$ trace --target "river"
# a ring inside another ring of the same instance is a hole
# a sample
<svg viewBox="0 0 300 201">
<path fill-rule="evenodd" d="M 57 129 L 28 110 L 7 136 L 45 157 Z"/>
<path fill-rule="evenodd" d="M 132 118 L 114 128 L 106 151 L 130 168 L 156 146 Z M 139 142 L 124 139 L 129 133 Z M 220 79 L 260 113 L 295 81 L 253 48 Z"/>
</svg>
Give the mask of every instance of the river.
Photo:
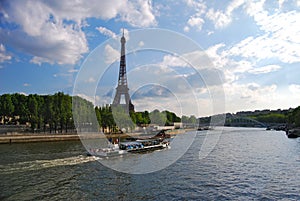
<svg viewBox="0 0 300 201">
<path fill-rule="evenodd" d="M 85 157 L 85 150 L 80 141 L 31 143 L 6 145 L 0 145 L 0 200 L 300 200 L 300 139 L 288 139 L 283 132 L 271 131 L 255 128 L 224 128 L 219 140 L 212 150 L 206 157 L 199 159 L 199 152 L 206 135 L 205 131 L 197 132 L 194 141 L 184 155 L 171 165 L 159 171 L 146 174 L 128 174 L 113 170 L 99 163 L 95 157 Z"/>
</svg>

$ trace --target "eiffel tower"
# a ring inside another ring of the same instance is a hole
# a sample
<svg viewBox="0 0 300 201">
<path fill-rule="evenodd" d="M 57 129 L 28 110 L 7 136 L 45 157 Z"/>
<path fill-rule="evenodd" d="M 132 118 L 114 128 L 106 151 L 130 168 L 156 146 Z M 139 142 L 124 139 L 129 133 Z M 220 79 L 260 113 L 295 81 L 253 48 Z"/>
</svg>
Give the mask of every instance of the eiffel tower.
<svg viewBox="0 0 300 201">
<path fill-rule="evenodd" d="M 121 48 L 120 65 L 119 72 L 118 85 L 116 89 L 116 93 L 113 102 L 112 106 L 121 106 L 124 108 L 126 113 L 133 111 L 134 111 L 134 106 L 131 101 L 129 94 L 129 89 L 127 84 L 126 67 L 125 48 L 126 39 L 125 39 L 124 35 L 124 31 L 123 29 L 123 34 L 120 41 L 121 43 Z"/>
</svg>

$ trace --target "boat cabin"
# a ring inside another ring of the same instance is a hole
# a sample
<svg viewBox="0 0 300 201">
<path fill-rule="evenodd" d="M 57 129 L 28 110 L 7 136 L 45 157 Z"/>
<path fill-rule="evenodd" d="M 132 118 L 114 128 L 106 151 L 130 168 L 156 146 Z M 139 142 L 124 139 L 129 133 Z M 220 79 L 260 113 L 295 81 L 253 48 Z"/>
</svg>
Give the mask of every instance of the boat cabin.
<svg viewBox="0 0 300 201">
<path fill-rule="evenodd" d="M 141 140 L 126 142 L 121 142 L 119 146 L 119 149 L 123 150 L 140 149 L 155 145 L 159 145 L 160 144 L 159 140 L 153 139 L 149 139 L 147 140 Z"/>
</svg>

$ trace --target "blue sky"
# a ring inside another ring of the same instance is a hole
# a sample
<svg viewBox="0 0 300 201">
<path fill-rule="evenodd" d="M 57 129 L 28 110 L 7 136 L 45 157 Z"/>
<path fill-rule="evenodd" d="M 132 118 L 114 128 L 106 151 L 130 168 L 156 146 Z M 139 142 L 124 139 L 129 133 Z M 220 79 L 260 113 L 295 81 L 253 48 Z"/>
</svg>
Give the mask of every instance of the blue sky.
<svg viewBox="0 0 300 201">
<path fill-rule="evenodd" d="M 199 69 L 189 65 L 177 55 L 155 50 L 145 50 L 127 55 L 127 66 L 130 92 L 137 110 L 168 109 L 180 114 L 203 116 L 218 113 L 244 110 L 289 108 L 299 106 L 300 101 L 300 20 L 300 0 L 262 0 L 252 1 L 242 0 L 220 1 L 189 0 L 175 1 L 164 0 L 160 1 L 144 1 L 140 0 L 128 1 L 113 0 L 109 1 L 65 1 L 5 0 L 0 2 L 0 94 L 9 93 L 25 93 L 52 94 L 59 91 L 71 94 L 81 69 L 88 61 L 99 46 L 103 47 L 101 53 L 107 57 L 101 57 L 108 66 L 103 77 L 87 77 L 84 83 L 96 83 L 97 87 L 93 94 L 82 94 L 97 104 L 111 103 L 116 85 L 120 45 L 119 40 L 123 27 L 127 41 L 126 48 L 130 49 L 130 44 L 134 44 L 134 31 L 152 28 L 171 31 L 198 44 L 202 51 L 181 52 L 183 56 L 189 60 L 196 60 L 204 52 L 211 62 L 212 66 Z M 218 89 L 224 93 L 224 99 L 218 100 L 225 106 L 221 109 L 215 108 L 213 99 L 218 99 Z M 141 39 L 135 45 L 147 47 Z M 150 40 L 159 40 L 159 35 Z M 174 41 L 174 45 L 178 45 L 181 41 Z"/>
</svg>

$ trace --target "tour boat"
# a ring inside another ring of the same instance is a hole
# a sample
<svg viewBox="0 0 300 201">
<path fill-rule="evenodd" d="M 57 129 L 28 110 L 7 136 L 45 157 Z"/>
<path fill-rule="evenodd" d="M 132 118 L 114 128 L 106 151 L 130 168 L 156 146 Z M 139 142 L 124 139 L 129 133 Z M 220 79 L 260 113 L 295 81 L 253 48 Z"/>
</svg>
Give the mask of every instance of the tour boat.
<svg viewBox="0 0 300 201">
<path fill-rule="evenodd" d="M 90 149 L 87 154 L 90 156 L 106 157 L 121 156 L 125 154 L 132 153 L 143 153 L 161 149 L 170 148 L 169 141 L 170 140 L 165 139 L 161 141 L 162 140 L 156 139 L 145 139 L 141 140 L 131 141 L 125 142 L 121 142 L 118 144 L 111 144 L 106 148 L 104 148 Z"/>
</svg>

